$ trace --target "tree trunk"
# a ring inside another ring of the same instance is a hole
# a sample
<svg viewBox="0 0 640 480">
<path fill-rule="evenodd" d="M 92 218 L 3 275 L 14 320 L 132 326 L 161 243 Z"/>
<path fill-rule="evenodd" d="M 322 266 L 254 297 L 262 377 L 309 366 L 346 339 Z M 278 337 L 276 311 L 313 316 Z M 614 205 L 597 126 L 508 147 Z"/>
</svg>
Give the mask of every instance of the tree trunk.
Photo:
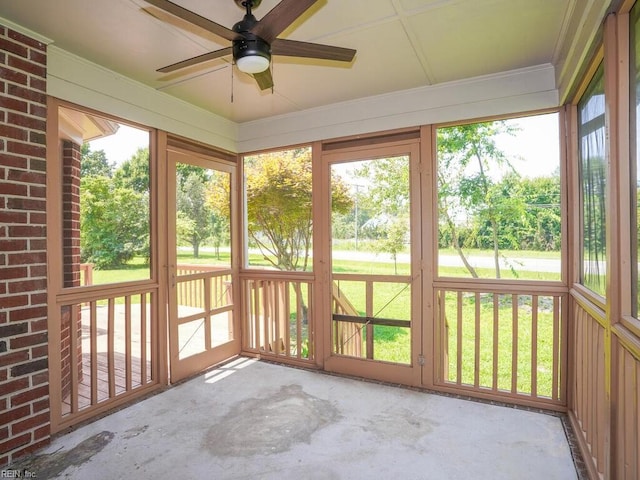
<svg viewBox="0 0 640 480">
<path fill-rule="evenodd" d="M 477 273 L 475 269 L 468 261 L 462 249 L 459 244 L 457 231 L 454 223 L 451 219 L 446 208 L 442 208 L 447 223 L 451 232 L 451 242 L 453 247 L 456 251 L 461 259 L 465 267 L 469 272 L 473 278 L 479 278 Z"/>
<path fill-rule="evenodd" d="M 494 261 L 496 273 L 496 278 L 501 278 L 501 275 L 499 261 L 499 246 L 498 231 L 498 227 L 497 222 L 492 217 L 491 222 L 493 233 L 494 257 Z"/>
</svg>

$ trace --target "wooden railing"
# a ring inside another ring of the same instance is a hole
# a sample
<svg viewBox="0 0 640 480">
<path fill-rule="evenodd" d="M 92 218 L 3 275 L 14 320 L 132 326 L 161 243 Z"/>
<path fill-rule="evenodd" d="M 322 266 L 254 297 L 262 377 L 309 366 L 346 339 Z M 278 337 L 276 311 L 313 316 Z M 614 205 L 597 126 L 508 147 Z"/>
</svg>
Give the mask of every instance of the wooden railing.
<svg viewBox="0 0 640 480">
<path fill-rule="evenodd" d="M 120 289 L 117 294 L 107 295 L 94 291 L 84 295 L 73 294 L 77 301 L 60 303 L 61 320 L 59 349 L 60 353 L 60 378 L 52 378 L 52 382 L 59 383 L 59 403 L 52 405 L 52 423 L 56 431 L 103 411 L 158 386 L 157 361 L 158 352 L 155 347 L 158 338 L 157 323 L 152 317 L 152 312 L 156 307 L 156 289 L 141 289 L 134 286 Z"/>
<path fill-rule="evenodd" d="M 85 286 L 93 285 L 93 277 L 94 263 L 85 263 L 81 264 L 80 263 L 81 285 Z"/>
<path fill-rule="evenodd" d="M 339 354 L 360 357 L 362 356 L 362 328 L 354 322 L 335 321 L 333 324 L 332 338 L 333 344 L 333 351 Z M 354 318 L 359 316 L 358 312 L 346 296 L 340 289 L 335 280 L 332 284 L 332 309 L 334 320 L 336 315 L 343 317 L 349 316 Z"/>
<path fill-rule="evenodd" d="M 207 304 L 211 308 L 221 307 L 232 303 L 231 274 L 229 267 L 208 265 L 190 264 L 179 264 L 176 269 L 176 275 L 178 280 L 176 285 L 177 293 L 177 305 L 204 309 Z M 211 297 L 206 298 L 207 294 Z"/>
<path fill-rule="evenodd" d="M 244 316 L 244 330 L 243 347 L 245 351 L 283 360 L 287 359 L 308 362 L 314 360 L 312 319 L 311 317 L 313 298 L 311 285 L 314 277 L 303 273 L 298 274 L 279 272 L 253 272 L 242 277 Z"/>
<path fill-rule="evenodd" d="M 488 398 L 503 398 L 507 401 L 528 405 L 543 406 L 563 410 L 566 405 L 566 351 L 567 338 L 566 311 L 567 295 L 560 287 L 522 286 L 475 285 L 471 286 L 443 287 L 436 288 L 436 357 L 440 362 L 437 368 L 435 383 L 444 389 L 459 392 L 467 392 Z"/>
<path fill-rule="evenodd" d="M 401 275 L 344 274 L 334 274 L 332 288 L 332 353 L 376 360 L 407 364 L 411 362 L 411 282 L 411 276 Z M 385 352 L 375 348 L 377 344 L 383 346 L 379 342 L 382 332 L 395 339 L 389 342 L 394 343 L 394 347 Z"/>
<path fill-rule="evenodd" d="M 586 460 L 587 466 L 593 469 L 592 474 L 595 478 L 604 474 L 605 466 L 606 444 L 609 427 L 606 420 L 606 387 L 605 372 L 606 368 L 605 349 L 605 311 L 579 294 L 575 294 L 571 296 L 574 303 L 573 313 L 574 365 L 574 380 L 575 388 L 572 402 L 571 417 L 579 441 L 583 442 L 582 451 L 588 452 Z"/>
</svg>

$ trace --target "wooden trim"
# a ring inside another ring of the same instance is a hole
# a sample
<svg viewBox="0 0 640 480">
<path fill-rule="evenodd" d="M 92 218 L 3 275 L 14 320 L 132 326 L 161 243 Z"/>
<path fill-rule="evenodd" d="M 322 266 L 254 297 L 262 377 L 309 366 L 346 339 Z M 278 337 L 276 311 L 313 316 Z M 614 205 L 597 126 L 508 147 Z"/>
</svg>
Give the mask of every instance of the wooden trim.
<svg viewBox="0 0 640 480">
<path fill-rule="evenodd" d="M 560 163 L 559 167 L 561 187 L 561 208 L 560 212 L 562 221 L 561 224 L 561 282 L 566 286 L 570 285 L 571 274 L 569 265 L 573 265 L 569 257 L 570 247 L 570 231 L 571 219 L 569 205 L 569 194 L 570 186 L 569 181 L 570 177 L 569 162 L 571 155 L 569 148 L 570 143 L 569 138 L 569 134 L 570 128 L 568 123 L 571 118 L 566 107 L 558 110 L 559 132 L 559 143 Z"/>
<path fill-rule="evenodd" d="M 61 330 L 60 313 L 54 293 L 62 290 L 62 259 L 60 255 L 53 252 L 62 252 L 61 235 L 53 233 L 59 231 L 62 224 L 62 214 L 61 197 L 59 187 L 62 183 L 59 136 L 58 113 L 60 102 L 52 97 L 47 97 L 46 148 L 46 190 L 47 234 L 47 315 L 49 378 L 49 400 L 51 432 L 59 431 L 59 426 L 61 415 L 62 394 L 61 387 L 61 351 L 60 346 Z"/>
<path fill-rule="evenodd" d="M 510 292 L 529 294 L 533 293 L 538 295 L 549 294 L 565 294 L 569 291 L 567 287 L 559 282 L 515 280 L 511 282 L 500 279 L 475 279 L 448 277 L 440 277 L 432 283 L 435 289 L 462 290 L 471 292 L 494 293 L 503 293 L 506 289 Z"/>
<path fill-rule="evenodd" d="M 243 152 L 239 155 L 239 163 L 244 163 L 244 158 L 253 156 L 285 151 L 293 150 L 303 148 L 309 148 L 313 149 L 313 144 L 322 144 L 319 140 L 318 142 L 306 142 L 288 145 L 263 149 L 259 150 L 255 150 Z"/>
<path fill-rule="evenodd" d="M 619 324 L 612 328 L 613 335 L 617 338 L 623 348 L 638 361 L 640 362 L 640 339 L 635 333 L 628 330 Z"/>
<path fill-rule="evenodd" d="M 577 105 L 584 94 L 596 71 L 600 65 L 604 58 L 604 46 L 601 42 L 598 47 L 596 47 L 590 61 L 588 63 L 584 73 L 581 78 L 583 79 L 577 84 L 573 90 L 574 93 L 568 98 L 571 98 L 570 105 Z"/>
<path fill-rule="evenodd" d="M 400 156 L 405 155 L 409 156 L 415 160 L 418 154 L 418 149 L 419 139 L 411 139 L 390 143 L 383 146 L 364 146 L 331 151 L 323 153 L 323 161 L 328 164 L 337 163 L 345 163 L 366 160 L 384 159 L 393 156 Z"/>
<path fill-rule="evenodd" d="M 234 153 L 205 144 L 173 134 L 167 134 L 166 145 L 167 150 L 188 152 L 192 154 L 209 158 L 213 157 L 220 160 L 234 164 L 238 164 L 238 155 Z"/>
<path fill-rule="evenodd" d="M 296 281 L 313 282 L 316 278 L 315 274 L 310 272 L 292 271 L 268 270 L 260 268 L 250 268 L 248 269 L 243 269 L 239 272 L 239 276 L 242 280 L 246 279 L 267 280 L 276 279 L 279 281 L 287 281 L 285 280 Z"/>
<path fill-rule="evenodd" d="M 628 14 L 635 4 L 637 0 L 622 0 L 620 5 L 618 9 L 618 15 Z"/>
<path fill-rule="evenodd" d="M 320 142 L 313 142 L 312 147 L 312 197 L 313 245 L 313 266 L 314 278 L 312 279 L 313 297 L 312 319 L 313 331 L 315 366 L 323 368 L 325 359 L 331 354 L 331 323 L 324 320 L 330 316 L 331 289 L 330 284 L 330 266 L 327 260 L 330 255 L 330 232 L 328 226 L 330 222 L 328 203 L 330 198 L 329 187 L 329 168 L 322 160 L 322 146 Z"/>
<path fill-rule="evenodd" d="M 437 372 L 443 371 L 440 363 L 444 357 L 445 352 L 440 350 L 440 339 L 443 332 L 439 332 L 435 319 L 437 310 L 437 295 L 433 286 L 435 273 L 434 269 L 437 244 L 437 237 L 432 235 L 434 225 L 437 225 L 437 201 L 432 194 L 436 191 L 437 183 L 437 176 L 435 172 L 435 129 L 431 126 L 422 126 L 421 131 L 421 138 L 418 168 L 419 172 L 419 230 L 416 234 L 416 239 L 419 239 L 420 253 L 418 258 L 421 275 L 420 295 L 422 299 L 421 314 L 415 317 L 422 320 L 422 334 L 420 352 L 425 358 L 429 356 L 428 352 L 432 352 L 430 360 L 427 364 L 422 366 L 422 385 L 428 388 L 433 386 Z"/>
<path fill-rule="evenodd" d="M 603 327 L 605 327 L 606 321 L 606 313 L 605 309 L 601 306 L 591 301 L 589 297 L 584 295 L 578 288 L 573 288 L 569 291 L 571 296 L 581 308 L 587 312 L 596 321 Z"/>
<path fill-rule="evenodd" d="M 340 139 L 335 139 L 323 142 L 322 147 L 322 152 L 331 152 L 337 150 L 344 150 L 358 148 L 370 149 L 378 145 L 383 145 L 387 146 L 394 143 L 412 141 L 421 138 L 420 129 L 414 129 L 391 132 L 384 132 L 366 135 L 361 135 Z"/>
<path fill-rule="evenodd" d="M 123 393 L 114 398 L 101 402 L 93 408 L 81 410 L 72 416 L 64 417 L 61 421 L 57 422 L 55 430 L 52 422 L 52 434 L 58 433 L 100 416 L 118 407 L 126 405 L 138 399 L 141 399 L 148 395 L 161 390 L 163 385 L 156 383 L 151 383 L 129 392 Z"/>
<path fill-rule="evenodd" d="M 441 383 L 437 383 L 432 390 L 446 393 L 471 397 L 496 402 L 494 401 L 504 402 L 508 404 L 540 409 L 551 411 L 564 413 L 568 411 L 567 406 L 563 403 L 557 403 L 552 400 L 543 398 L 535 398 L 522 395 L 512 395 L 498 391 L 497 394 L 490 389 L 485 390 L 481 389 L 476 389 L 472 386 L 460 385 L 449 385 Z"/>
</svg>

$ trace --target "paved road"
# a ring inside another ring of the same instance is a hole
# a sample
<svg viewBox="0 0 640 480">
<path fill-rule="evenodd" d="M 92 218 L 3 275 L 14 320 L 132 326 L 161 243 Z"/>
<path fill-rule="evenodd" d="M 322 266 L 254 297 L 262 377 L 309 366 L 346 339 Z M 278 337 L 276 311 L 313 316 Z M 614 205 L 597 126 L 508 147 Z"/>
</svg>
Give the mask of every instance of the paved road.
<svg viewBox="0 0 640 480">
<path fill-rule="evenodd" d="M 528 271 L 534 271 L 554 273 L 560 273 L 561 269 L 561 263 L 559 259 L 514 258 L 507 259 L 501 258 L 500 263 L 501 269 L 510 269 L 512 266 L 515 270 Z M 360 260 L 361 261 L 374 260 L 380 262 L 393 262 L 391 255 L 382 253 L 359 252 L 353 251 L 333 251 L 333 258 L 340 259 Z M 494 261 L 493 257 L 483 256 L 471 256 L 467 258 L 473 267 L 480 268 L 494 268 Z M 450 267 L 462 267 L 463 263 L 458 255 L 439 255 L 439 265 Z M 409 262 L 409 254 L 400 254 L 398 257 L 398 262 Z"/>
<path fill-rule="evenodd" d="M 524 271 L 531 271 L 555 273 L 560 273 L 561 269 L 561 264 L 560 259 L 548 259 L 526 258 L 510 258 L 507 260 L 501 258 L 500 263 L 501 269 L 509 270 L 512 267 L 517 270 Z M 334 259 L 364 261 L 372 261 L 394 263 L 390 254 L 361 251 L 346 251 L 334 250 L 332 253 Z M 467 257 L 472 267 L 481 268 L 494 268 L 494 259 L 490 256 L 472 256 Z M 439 265 L 449 267 L 462 267 L 463 263 L 458 255 L 439 255 Z M 405 263 L 409 262 L 409 254 L 398 254 L 398 262 Z M 201 251 L 211 250 L 211 247 L 201 247 Z M 250 253 L 259 253 L 258 249 L 251 249 Z M 604 265 L 601 270 L 604 271 Z"/>
</svg>

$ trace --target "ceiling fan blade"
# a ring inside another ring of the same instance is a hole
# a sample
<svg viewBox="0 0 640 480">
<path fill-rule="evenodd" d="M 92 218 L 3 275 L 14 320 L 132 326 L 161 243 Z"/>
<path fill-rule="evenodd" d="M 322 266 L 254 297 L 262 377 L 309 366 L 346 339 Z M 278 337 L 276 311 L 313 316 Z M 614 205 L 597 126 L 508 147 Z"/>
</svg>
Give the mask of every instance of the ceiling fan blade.
<svg viewBox="0 0 640 480">
<path fill-rule="evenodd" d="M 272 54 L 277 55 L 323 59 L 347 62 L 351 62 L 356 54 L 356 50 L 328 45 L 290 40 L 282 39 L 275 39 L 271 45 Z"/>
<path fill-rule="evenodd" d="M 261 90 L 265 90 L 269 89 L 273 87 L 273 81 L 270 69 L 264 71 L 253 75 L 253 76 Z"/>
<path fill-rule="evenodd" d="M 188 10 L 168 0 L 144 0 L 148 3 L 156 7 L 204 29 L 221 37 L 231 41 L 238 36 L 237 34 L 231 30 L 206 18 Z"/>
<path fill-rule="evenodd" d="M 284 30 L 309 8 L 319 0 L 283 0 L 278 4 L 262 18 L 259 22 L 250 32 L 262 38 L 268 43 L 272 43 L 280 33 Z"/>
<path fill-rule="evenodd" d="M 163 67 L 157 70 L 158 72 L 163 73 L 168 73 L 204 62 L 221 57 L 228 55 L 231 55 L 233 50 L 231 46 L 211 52 L 207 53 L 179 62 Z"/>
</svg>

